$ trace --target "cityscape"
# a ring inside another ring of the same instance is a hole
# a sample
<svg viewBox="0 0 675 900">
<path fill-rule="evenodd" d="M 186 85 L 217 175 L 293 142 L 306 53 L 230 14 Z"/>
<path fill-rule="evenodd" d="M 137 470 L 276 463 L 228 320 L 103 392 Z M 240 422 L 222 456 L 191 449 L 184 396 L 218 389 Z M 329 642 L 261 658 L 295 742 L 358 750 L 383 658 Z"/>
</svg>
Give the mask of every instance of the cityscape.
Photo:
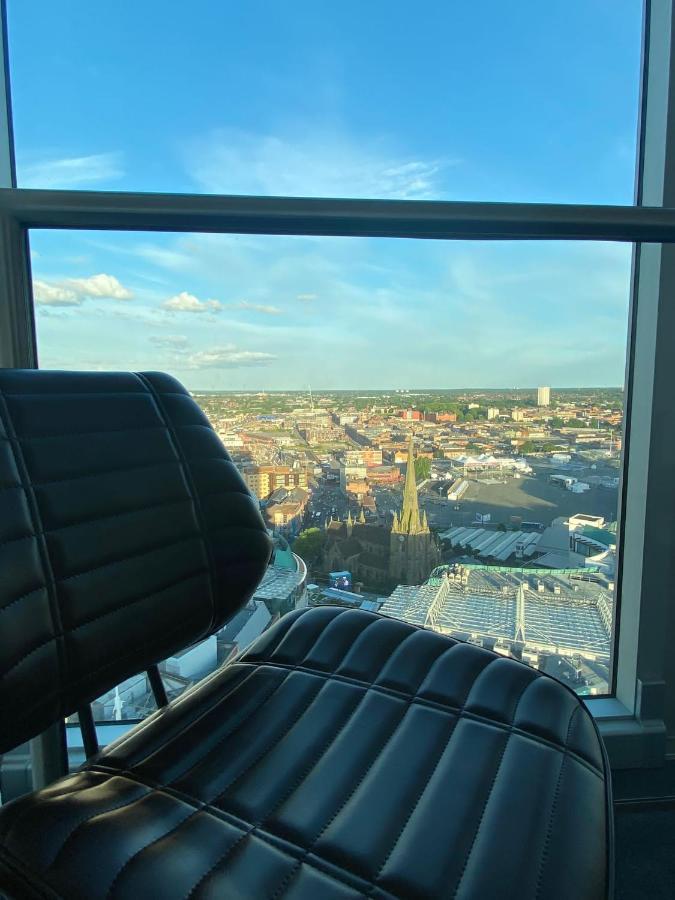
<svg viewBox="0 0 675 900">
<path fill-rule="evenodd" d="M 312 391 L 310 385 L 305 392 L 193 392 L 258 502 L 276 546 L 265 578 L 250 602 L 221 632 L 160 665 L 171 697 L 238 653 L 279 616 L 297 606 L 329 604 L 374 610 L 519 658 L 560 678 L 582 695 L 607 693 L 610 681 L 624 394 L 620 388 L 483 390 Z M 98 719 L 141 718 L 154 708 L 145 675 L 138 675 L 95 704 Z"/>
</svg>

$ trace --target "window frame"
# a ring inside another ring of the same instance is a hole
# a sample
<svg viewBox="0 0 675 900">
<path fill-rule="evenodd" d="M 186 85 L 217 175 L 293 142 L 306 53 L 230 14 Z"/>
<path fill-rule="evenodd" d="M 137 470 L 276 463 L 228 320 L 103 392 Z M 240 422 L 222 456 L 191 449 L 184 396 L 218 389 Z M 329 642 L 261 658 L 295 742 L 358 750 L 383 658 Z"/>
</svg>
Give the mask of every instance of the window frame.
<svg viewBox="0 0 675 900">
<path fill-rule="evenodd" d="M 7 63 L 5 0 L 0 0 L 2 18 L 0 98 L 0 367 L 33 367 L 38 364 L 28 242 L 30 228 L 374 237 L 455 240 L 549 240 L 616 241 L 633 243 L 632 281 L 626 366 L 622 477 L 619 506 L 620 529 L 613 665 L 613 696 L 585 701 L 598 722 L 614 767 L 661 764 L 666 752 L 668 609 L 665 584 L 668 560 L 675 550 L 675 487 L 664 491 L 672 505 L 663 507 L 664 483 L 673 474 L 661 447 L 675 437 L 675 415 L 669 411 L 670 386 L 675 382 L 675 355 L 669 350 L 667 335 L 675 332 L 675 305 L 667 300 L 675 291 L 675 89 L 673 55 L 675 18 L 670 0 L 646 0 L 635 206 L 335 199 L 28 190 L 15 187 L 10 93 Z M 660 511 L 654 516 L 653 505 L 660 498 Z"/>
</svg>

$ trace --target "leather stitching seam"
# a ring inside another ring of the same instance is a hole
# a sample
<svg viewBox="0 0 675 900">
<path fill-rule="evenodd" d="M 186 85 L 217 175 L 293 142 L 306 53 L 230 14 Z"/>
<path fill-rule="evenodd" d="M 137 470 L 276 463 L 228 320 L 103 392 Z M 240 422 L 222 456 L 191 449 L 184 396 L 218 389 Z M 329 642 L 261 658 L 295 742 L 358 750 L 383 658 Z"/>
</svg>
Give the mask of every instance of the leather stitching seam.
<svg viewBox="0 0 675 900">
<path fill-rule="evenodd" d="M 171 549 L 182 543 L 199 539 L 199 532 L 193 534 L 185 535 L 172 541 L 159 543 L 133 553 L 127 554 L 91 568 L 59 578 L 59 583 L 63 584 L 103 570 L 120 564 L 128 561 L 137 559 L 146 555 L 167 549 Z"/>
<path fill-rule="evenodd" d="M 294 670 L 292 668 L 265 698 L 259 706 L 238 726 L 233 730 L 228 732 L 214 745 L 210 747 L 201 759 L 167 784 L 169 786 L 174 784 L 204 763 L 207 758 L 213 755 L 213 751 L 219 747 L 249 721 L 252 715 L 257 714 L 266 704 L 284 685 Z M 308 652 L 312 651 L 318 642 L 320 635 L 313 642 Z M 340 614 L 334 617 L 333 621 L 338 618 Z"/>
<path fill-rule="evenodd" d="M 13 605 L 38 593 L 47 591 L 46 585 L 42 585 L 14 599 L 4 606 L 0 607 L 0 613 L 1 613 L 13 606 Z"/>
<path fill-rule="evenodd" d="M 196 719 L 189 721 L 172 736 L 170 740 L 162 744 L 159 749 L 161 751 L 165 751 L 184 735 L 192 730 L 194 726 L 213 713 L 226 702 L 245 684 L 255 676 L 257 669 L 253 669 L 224 695 L 218 695 L 214 702 L 201 712 Z M 130 731 L 115 742 L 113 747 L 105 749 L 106 756 L 111 752 L 118 753 L 131 741 L 152 725 L 158 715 L 162 714 L 161 709 L 143 721 Z M 171 702 L 170 709 L 172 713 L 189 700 L 194 693 L 205 687 L 207 682 L 215 681 L 226 669 L 219 668 L 187 690 L 177 698 Z M 133 764 L 134 767 L 141 766 L 158 751 L 156 749 L 148 752 Z M 225 668 L 231 668 L 230 664 Z"/>
<path fill-rule="evenodd" d="M 117 810 L 129 807 L 151 795 L 151 793 L 145 793 L 140 797 L 136 797 L 132 799 L 127 798 L 122 802 L 116 803 L 104 809 L 99 809 L 95 812 L 87 811 L 85 815 L 78 818 L 73 826 L 64 837 L 60 846 L 50 863 L 45 866 L 44 871 L 46 873 L 55 866 L 59 858 L 63 853 L 67 845 L 79 830 L 88 824 L 94 819 L 100 816 L 108 814 Z"/>
<path fill-rule="evenodd" d="M 117 604 L 114 608 L 101 612 L 90 618 L 82 621 L 68 628 L 68 633 L 71 634 L 88 625 L 92 624 L 131 606 L 162 594 L 171 589 L 198 577 L 206 572 L 206 569 L 200 569 L 192 573 L 173 580 L 168 584 L 154 591 L 133 598 Z"/>
<path fill-rule="evenodd" d="M 217 619 L 217 610 L 216 581 L 214 575 L 216 568 L 213 549 L 200 495 L 196 488 L 191 467 L 179 440 L 177 427 L 168 414 L 164 404 L 153 382 L 143 373 L 136 373 L 136 376 L 146 389 L 152 398 L 153 404 L 163 423 L 177 457 L 180 462 L 183 475 L 186 485 L 191 496 L 195 516 L 199 525 L 199 534 L 205 555 L 209 563 L 210 575 L 209 579 L 210 587 L 211 623 L 203 636 L 211 634 L 215 627 Z M 235 609 L 239 609 L 244 604 L 240 602 Z"/>
<path fill-rule="evenodd" d="M 69 663 L 64 642 L 62 618 L 57 593 L 55 575 L 44 535 L 44 527 L 40 507 L 30 481 L 29 472 L 4 393 L 0 387 L 0 422 L 4 423 L 4 430 L 9 441 L 15 467 L 24 491 L 35 536 L 40 562 L 41 575 L 44 579 L 48 602 L 51 623 L 52 638 L 56 643 L 56 651 L 59 683 L 62 687 L 66 681 L 69 668 Z M 23 657 L 21 661 L 49 642 L 45 641 Z M 61 691 L 52 692 L 53 697 L 60 698 Z M 26 715 L 19 717 L 17 721 L 25 721 Z M 18 663 L 12 666 L 8 671 L 12 671 Z M 39 703 L 32 708 L 39 708 Z M 59 701 L 59 709 L 63 705 Z"/>
<path fill-rule="evenodd" d="M 520 702 L 530 686 L 537 680 L 537 675 L 526 683 L 516 699 L 509 717 L 511 721 L 511 728 L 507 733 L 496 764 L 493 776 L 478 819 L 474 831 L 472 839 L 467 852 L 453 892 L 452 897 L 456 897 L 461 885 L 474 848 L 495 786 L 512 733 L 513 725 Z"/>
<path fill-rule="evenodd" d="M 193 887 L 188 896 L 188 899 L 224 861 L 229 858 L 242 841 L 250 834 L 260 828 L 302 783 L 305 777 L 322 757 L 325 752 L 325 748 L 317 759 L 310 765 L 305 774 L 287 796 L 282 798 L 280 802 L 270 811 L 259 822 L 255 823 L 232 844 L 226 850 L 216 861 L 211 867 Z M 331 618 L 330 622 L 323 627 L 311 646 L 305 654 L 304 659 L 311 655 L 319 641 L 333 624 L 339 619 L 342 614 L 349 610 L 343 610 Z M 282 736 L 283 737 L 295 726 L 304 713 L 312 704 L 326 685 L 331 681 L 327 677 L 323 682 L 319 689 L 313 696 L 310 702 L 294 720 L 291 725 Z M 310 847 L 305 850 L 297 865 L 292 867 L 286 878 L 291 880 L 296 870 L 302 865 L 302 861 L 309 853 L 314 843 L 318 840 L 321 834 L 315 840 Z M 338 732 L 338 736 L 343 729 L 352 718 L 356 710 L 367 695 L 366 691 L 357 702 Z M 239 774 L 238 778 L 231 782 L 222 794 L 215 798 L 211 803 L 213 804 L 221 799 L 230 787 L 246 773 L 246 772 Z M 248 771 L 256 765 L 269 752 L 269 748 L 246 770 Z M 405 715 L 405 709 L 402 715 L 395 725 L 394 732 Z M 405 640 L 411 634 L 409 633 L 399 642 L 397 650 Z M 281 891 L 287 883 L 285 878 L 280 888 Z M 373 623 L 369 621 L 369 625 L 362 629 L 362 633 Z M 337 665 L 344 661 L 344 653 Z M 330 824 L 331 819 L 324 829 Z M 354 789 L 358 789 L 358 784 Z M 388 660 L 385 660 L 384 666 Z"/>
<path fill-rule="evenodd" d="M 549 854 L 551 838 L 563 775 L 568 757 L 567 746 L 569 739 L 573 722 L 578 711 L 579 707 L 575 707 L 571 715 L 569 720 L 565 742 L 566 748 L 562 756 L 551 807 L 537 874 L 535 900 L 540 897 L 544 873 Z"/>
<path fill-rule="evenodd" d="M 53 528 L 45 529 L 44 534 L 59 534 L 72 529 L 91 525 L 101 522 L 109 521 L 145 512 L 159 510 L 171 506 L 185 505 L 192 502 L 189 496 L 184 497 L 163 501 L 113 513 L 108 513 L 88 518 L 84 518 Z"/>
<path fill-rule="evenodd" d="M 384 741 L 376 751 L 369 765 L 365 767 L 359 778 L 346 797 L 330 817 L 319 832 L 312 840 L 304 853 L 271 896 L 270 900 L 277 900 L 284 892 L 320 839 L 344 809 L 369 775 L 373 767 L 380 758 L 382 753 L 392 739 L 404 720 L 411 703 L 407 703 L 401 713 L 396 719 L 393 727 L 387 733 Z"/>
<path fill-rule="evenodd" d="M 60 690 L 46 692 L 31 706 L 22 708 L 18 717 L 22 722 L 29 718 L 35 709 L 55 697 L 61 696 L 68 691 L 75 685 L 79 686 L 91 680 L 101 672 L 117 665 L 121 662 L 132 657 L 140 652 L 164 641 L 170 636 L 186 627 L 193 620 L 189 618 L 181 621 L 175 627 L 164 632 L 153 640 L 144 642 L 139 646 L 124 654 L 118 654 L 115 659 L 99 667 L 84 674 L 75 681 L 67 684 Z"/>
<path fill-rule="evenodd" d="M 27 534 L 5 540 L 5 541 L 0 542 L 0 548 L 7 547 L 5 546 L 23 541 L 29 540 L 35 540 L 36 536 L 34 532 Z"/>
<path fill-rule="evenodd" d="M 434 762 L 418 793 L 413 805 L 396 835 L 383 861 L 379 867 L 373 879 L 373 883 L 369 895 L 374 890 L 381 875 L 387 864 L 394 853 L 403 834 L 416 811 L 430 783 L 450 745 L 460 720 L 458 718 L 451 721 L 449 732 L 441 743 Z"/>
<path fill-rule="evenodd" d="M 283 687 L 292 673 L 289 672 L 277 683 L 273 687 L 264 697 L 260 703 L 235 727 L 229 730 L 214 744 L 208 747 L 204 755 L 187 769 L 165 783 L 167 787 L 172 787 L 205 764 L 210 759 L 217 755 L 215 752 L 223 744 L 240 731 L 240 729 L 250 722 L 251 718 L 259 713 L 267 704 Z"/>
<path fill-rule="evenodd" d="M 190 812 L 186 816 L 164 833 L 146 844 L 133 853 L 116 873 L 106 893 L 106 898 L 110 898 L 123 874 L 127 869 L 143 852 L 164 840 L 179 831 L 181 827 L 198 815 L 204 807 L 205 804 Z"/>
<path fill-rule="evenodd" d="M 514 733 L 521 737 L 551 748 L 559 752 L 566 749 L 559 744 L 541 735 L 527 731 L 516 725 L 511 725 L 467 709 L 463 706 L 454 706 L 421 696 L 417 693 L 411 694 L 386 686 L 375 684 L 349 676 L 344 676 L 338 673 L 332 673 L 304 666 L 292 667 L 288 664 L 261 660 L 248 662 L 244 657 L 237 664 L 261 667 L 268 666 L 303 671 L 313 676 L 343 681 L 390 696 L 424 706 L 472 720 L 493 728 Z M 569 755 L 597 776 L 603 777 L 602 771 L 597 768 L 593 762 L 570 748 L 566 748 Z M 536 675 L 533 681 L 542 676 Z"/>
</svg>

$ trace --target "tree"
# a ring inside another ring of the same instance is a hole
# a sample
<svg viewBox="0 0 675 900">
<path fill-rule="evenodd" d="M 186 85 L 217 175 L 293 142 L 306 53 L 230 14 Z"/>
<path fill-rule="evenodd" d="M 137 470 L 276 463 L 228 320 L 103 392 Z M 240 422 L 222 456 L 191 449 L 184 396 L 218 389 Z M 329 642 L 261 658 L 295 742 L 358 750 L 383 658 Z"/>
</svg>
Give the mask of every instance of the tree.
<svg viewBox="0 0 675 900">
<path fill-rule="evenodd" d="M 531 453 L 536 452 L 536 446 L 533 442 L 528 440 L 523 443 L 519 448 L 519 452 L 522 454 L 527 454 Z"/>
<path fill-rule="evenodd" d="M 317 527 L 302 530 L 293 543 L 293 551 L 307 563 L 311 565 L 316 563 L 320 558 L 326 542 L 326 534 Z"/>
<path fill-rule="evenodd" d="M 429 478 L 431 471 L 431 460 L 426 457 L 418 457 L 415 461 L 415 471 L 416 479 L 418 482 Z"/>
</svg>

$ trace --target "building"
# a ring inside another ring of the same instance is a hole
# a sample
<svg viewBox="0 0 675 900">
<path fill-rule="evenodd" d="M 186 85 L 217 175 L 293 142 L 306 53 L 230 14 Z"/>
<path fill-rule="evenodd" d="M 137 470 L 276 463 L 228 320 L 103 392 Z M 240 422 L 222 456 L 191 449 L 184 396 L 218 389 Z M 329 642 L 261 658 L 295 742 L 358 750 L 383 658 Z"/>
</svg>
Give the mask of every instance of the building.
<svg viewBox="0 0 675 900">
<path fill-rule="evenodd" d="M 218 663 L 217 654 L 217 639 L 214 634 L 199 643 L 179 651 L 165 661 L 163 665 L 164 671 L 168 674 L 194 681 L 203 677 L 215 669 Z"/>
<path fill-rule="evenodd" d="M 365 447 L 358 450 L 345 450 L 342 455 L 342 460 L 345 465 L 365 466 L 369 467 L 382 465 L 383 461 L 382 449 L 376 448 Z"/>
<path fill-rule="evenodd" d="M 224 662 L 243 650 L 269 626 L 274 618 L 263 600 L 255 598 L 249 601 L 246 606 L 239 610 L 218 634 L 219 655 Z"/>
<path fill-rule="evenodd" d="M 604 693 L 608 687 L 613 607 L 613 582 L 599 568 L 582 566 L 562 570 L 544 570 L 474 565 L 439 566 L 422 585 L 399 585 L 381 607 L 380 612 L 457 638 L 486 646 L 504 655 L 515 656 L 566 679 L 576 690 L 586 694 Z"/>
<path fill-rule="evenodd" d="M 524 420 L 524 412 L 518 408 L 514 408 L 511 413 L 512 420 L 516 422 L 520 422 Z"/>
<path fill-rule="evenodd" d="M 267 497 L 278 488 L 307 488 L 307 473 L 301 469 L 293 469 L 288 466 L 262 465 L 243 466 L 242 475 L 247 486 L 258 498 L 263 499 Z"/>
<path fill-rule="evenodd" d="M 309 498 L 309 492 L 301 488 L 294 488 L 290 490 L 285 488 L 278 488 L 269 496 L 269 501 L 264 511 L 269 526 L 275 530 L 280 530 L 288 534 L 297 534 L 301 528 L 305 511 Z"/>
<path fill-rule="evenodd" d="M 542 407 L 548 407 L 550 404 L 550 387 L 546 386 L 542 386 L 537 388 L 537 406 Z"/>
<path fill-rule="evenodd" d="M 372 467 L 368 469 L 368 480 L 369 484 L 397 484 L 401 479 L 401 474 L 400 469 L 396 466 L 386 465 Z"/>
<path fill-rule="evenodd" d="M 339 473 L 341 490 L 345 492 L 349 490 L 349 485 L 355 482 L 364 482 L 367 476 L 367 468 L 362 459 L 354 462 L 346 461 L 341 462 Z"/>
<path fill-rule="evenodd" d="M 240 449 L 244 447 L 244 442 L 241 436 L 237 433 L 219 431 L 218 434 L 225 447 L 230 451 L 236 449 Z"/>
<path fill-rule="evenodd" d="M 457 419 L 457 414 L 453 412 L 427 412 L 424 417 L 426 422 L 435 423 L 454 423 Z"/>
<path fill-rule="evenodd" d="M 487 412 L 487 420 L 493 420 L 499 416 L 500 412 L 499 408 L 493 407 L 488 407 Z"/>
<path fill-rule="evenodd" d="M 407 584 L 415 584 L 424 579 L 439 560 L 438 547 L 431 535 L 425 512 L 420 513 L 414 462 L 413 440 L 411 432 L 409 441 L 408 456 L 402 508 L 400 517 L 395 514 L 391 532 L 389 573 L 396 579 Z"/>
<path fill-rule="evenodd" d="M 413 442 L 411 433 L 409 441 L 403 503 L 400 513 L 395 513 L 391 527 L 367 524 L 363 511 L 355 522 L 350 513 L 345 522 L 330 521 L 326 528 L 327 546 L 324 556 L 325 571 L 346 570 L 351 571 L 354 580 L 379 588 L 389 587 L 397 583 L 417 583 L 425 579 L 440 560 L 440 552 L 435 538 L 429 528 L 425 512 L 420 512 L 415 475 Z"/>
</svg>

